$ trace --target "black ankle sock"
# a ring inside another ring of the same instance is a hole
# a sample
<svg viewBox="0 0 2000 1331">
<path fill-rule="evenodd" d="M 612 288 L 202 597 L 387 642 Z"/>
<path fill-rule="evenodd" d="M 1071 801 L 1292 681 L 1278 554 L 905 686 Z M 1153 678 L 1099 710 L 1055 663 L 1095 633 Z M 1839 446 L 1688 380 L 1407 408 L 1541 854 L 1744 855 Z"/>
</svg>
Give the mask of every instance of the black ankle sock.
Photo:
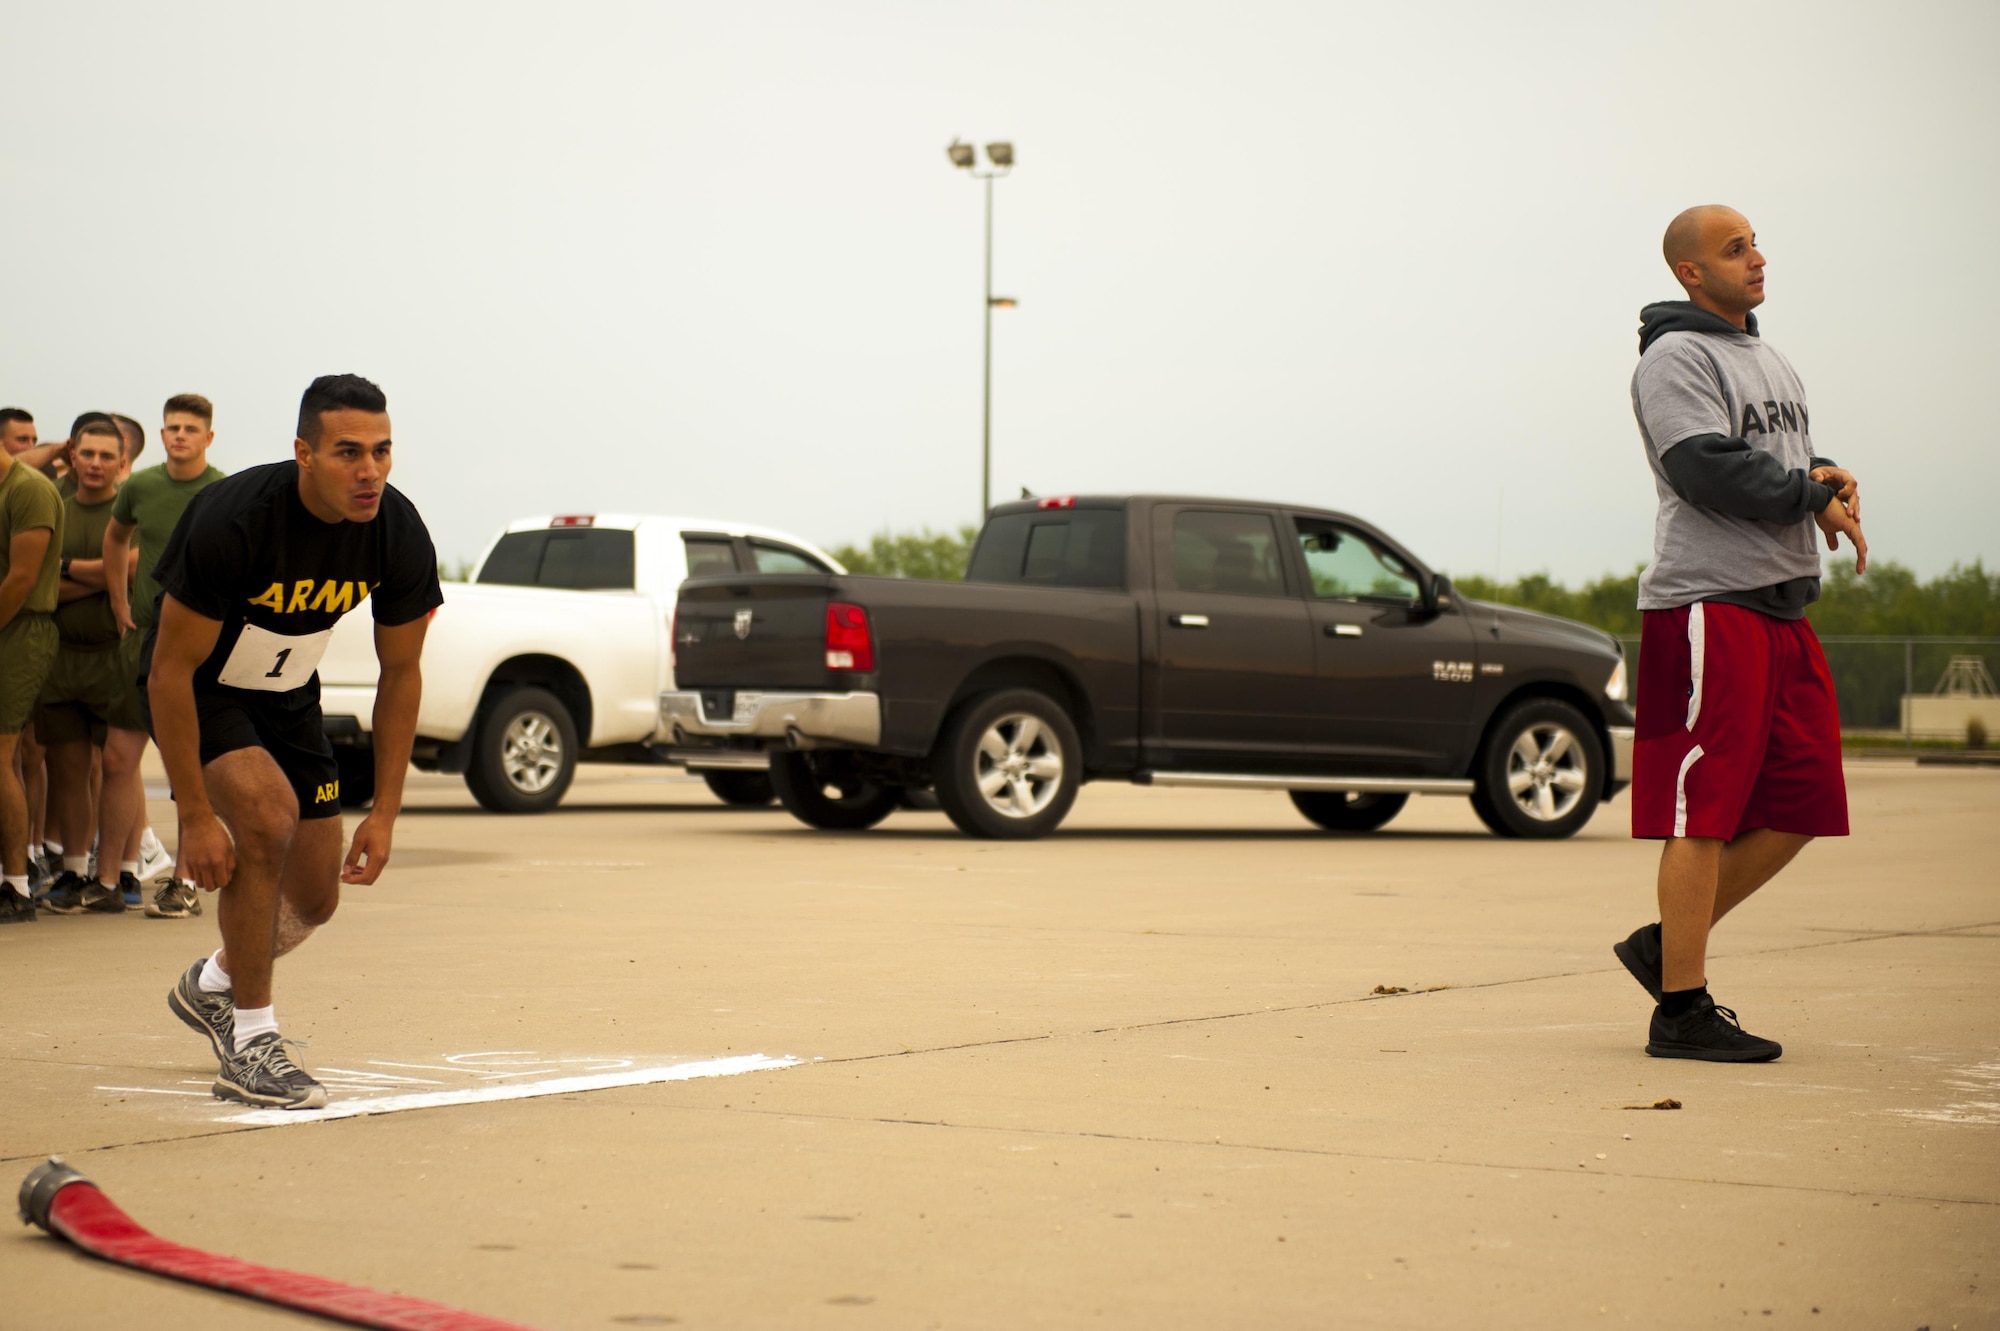
<svg viewBox="0 0 2000 1331">
<path fill-rule="evenodd" d="M 1693 989 L 1663 992 L 1660 1004 L 1662 1014 L 1671 1019 L 1684 1016 L 1696 1006 L 1700 999 L 1707 995 L 1706 983 Z"/>
</svg>

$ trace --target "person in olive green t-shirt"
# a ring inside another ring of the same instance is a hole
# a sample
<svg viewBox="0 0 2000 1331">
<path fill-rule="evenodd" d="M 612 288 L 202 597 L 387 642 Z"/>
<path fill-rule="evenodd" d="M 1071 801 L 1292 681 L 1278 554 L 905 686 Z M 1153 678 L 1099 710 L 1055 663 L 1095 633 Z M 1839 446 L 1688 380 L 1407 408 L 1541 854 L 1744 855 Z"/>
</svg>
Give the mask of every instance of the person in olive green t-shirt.
<svg viewBox="0 0 2000 1331">
<path fill-rule="evenodd" d="M 226 476 L 222 470 L 206 463 L 205 454 L 189 464 L 180 464 L 183 475 L 176 475 L 177 460 L 135 472 L 120 490 L 112 511 L 104 547 L 104 557 L 124 563 L 131 541 L 138 541 L 137 570 L 128 590 L 113 584 L 112 601 L 121 629 L 143 629 L 154 623 L 161 589 L 153 575 L 158 558 L 179 518 L 197 493 Z"/>
<path fill-rule="evenodd" d="M 14 768 L 21 733 L 55 655 L 58 634 L 50 615 L 58 602 L 62 508 L 53 484 L 9 454 L 0 453 L 0 924 L 35 920 L 26 874 L 28 812 L 25 791 Z"/>
<path fill-rule="evenodd" d="M 225 478 L 225 473 L 207 463 L 207 451 L 214 441 L 212 404 L 205 397 L 184 393 L 166 401 L 160 438 L 168 458 L 163 464 L 134 472 L 121 488 L 102 542 L 109 599 L 116 626 L 124 633 L 119 649 L 121 680 L 130 691 L 133 711 L 139 706 L 138 670 L 145 629 L 156 621 L 161 590 L 153 572 L 183 512 L 202 489 Z M 143 821 L 143 788 L 138 772 L 147 737 L 144 729 L 126 730 L 115 719 L 105 745 L 106 778 L 116 776 L 135 792 L 134 816 Z M 166 878 L 145 910 L 150 918 L 184 918 L 202 913 L 197 891 L 176 875 Z M 139 541 L 136 577 L 129 572 L 132 540 Z"/>
<path fill-rule="evenodd" d="M 119 912 L 125 908 L 119 877 L 134 808 L 144 792 L 116 779 L 107 762 L 102 784 L 93 797 L 92 760 L 114 726 L 142 733 L 143 720 L 130 689 L 120 685 L 119 632 L 105 589 L 102 547 L 127 449 L 115 425 L 86 425 L 71 443 L 68 454 L 77 492 L 65 502 L 58 605 L 53 617 L 61 643 L 41 693 L 35 719 L 35 735 L 45 750 L 49 779 L 49 820 L 64 846 L 62 872 L 39 904 L 50 913 Z M 92 832 L 98 833 L 100 880 L 108 873 L 109 885 L 85 883 Z M 135 899 L 140 889 L 135 875 L 129 886 Z"/>
</svg>

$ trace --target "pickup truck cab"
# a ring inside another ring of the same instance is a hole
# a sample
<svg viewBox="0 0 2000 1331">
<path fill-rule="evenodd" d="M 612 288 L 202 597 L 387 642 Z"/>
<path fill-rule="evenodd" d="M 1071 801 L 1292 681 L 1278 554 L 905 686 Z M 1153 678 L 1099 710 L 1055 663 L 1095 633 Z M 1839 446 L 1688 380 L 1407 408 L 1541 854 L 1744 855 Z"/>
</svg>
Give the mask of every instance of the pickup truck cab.
<svg viewBox="0 0 2000 1331">
<path fill-rule="evenodd" d="M 1366 831 L 1387 823 L 1413 793 L 1465 796 L 1495 833 L 1527 837 L 1568 837 L 1628 782 L 1633 732 L 1621 646 L 1611 636 L 1575 622 L 1457 598 L 1446 580 L 1383 532 L 1348 514 L 1289 505 L 1192 497 L 1053 497 L 996 506 L 975 544 L 964 583 L 923 582 L 822 573 L 696 575 L 682 586 L 674 640 L 679 686 L 661 695 L 661 723 L 679 750 L 771 754 L 771 781 L 787 810 L 818 828 L 867 827 L 889 814 L 907 788 L 931 787 L 952 821 L 972 835 L 1023 839 L 1055 830 L 1084 780 L 1285 790 L 1306 818 L 1329 830 Z"/>
<path fill-rule="evenodd" d="M 424 688 L 412 761 L 419 769 L 460 773 L 482 806 L 500 812 L 540 812 L 560 802 L 580 761 L 655 762 L 676 760 L 663 746 L 657 697 L 674 686 L 669 637 L 679 583 L 692 573 L 797 573 L 836 577 L 843 567 L 823 551 L 788 533 L 729 521 L 685 517 L 598 514 L 533 516 L 512 523 L 489 544 L 467 582 L 443 584 L 444 600 L 428 630 L 423 658 Z M 372 795 L 373 771 L 369 743 L 378 672 L 370 615 L 356 612 L 341 619 L 319 668 L 322 713 L 339 762 L 343 803 L 361 805 Z M 727 802 L 761 804 L 773 798 L 762 754 L 697 754 L 692 765 Z"/>
</svg>

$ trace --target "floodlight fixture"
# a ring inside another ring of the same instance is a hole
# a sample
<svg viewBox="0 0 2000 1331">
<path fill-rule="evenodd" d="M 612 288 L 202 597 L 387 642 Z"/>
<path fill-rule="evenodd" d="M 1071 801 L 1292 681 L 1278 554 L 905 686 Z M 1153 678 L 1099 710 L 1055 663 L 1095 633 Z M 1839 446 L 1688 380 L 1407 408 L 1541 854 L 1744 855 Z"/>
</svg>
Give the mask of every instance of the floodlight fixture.
<svg viewBox="0 0 2000 1331">
<path fill-rule="evenodd" d="M 990 307 L 1001 309 L 1015 309 L 1018 303 L 1016 298 L 1005 296 L 992 296 L 987 299 Z"/>
<path fill-rule="evenodd" d="M 949 159 L 955 167 L 969 169 L 975 165 L 975 149 L 973 145 L 963 143 L 955 139 L 947 148 Z"/>
<path fill-rule="evenodd" d="M 1014 164 L 1014 156 L 1013 145 L 1009 142 L 996 142 L 987 144 L 985 149 L 988 160 L 995 167 L 1004 169 L 1011 168 Z"/>
</svg>

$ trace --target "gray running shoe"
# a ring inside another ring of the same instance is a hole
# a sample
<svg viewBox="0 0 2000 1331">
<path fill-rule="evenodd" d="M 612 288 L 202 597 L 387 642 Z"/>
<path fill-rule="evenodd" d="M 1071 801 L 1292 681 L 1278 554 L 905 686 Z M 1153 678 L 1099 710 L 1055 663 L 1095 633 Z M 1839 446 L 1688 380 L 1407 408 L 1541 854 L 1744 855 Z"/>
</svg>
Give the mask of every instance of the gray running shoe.
<svg viewBox="0 0 2000 1331">
<path fill-rule="evenodd" d="M 284 1039 L 274 1031 L 256 1036 L 242 1052 L 227 1056 L 212 1090 L 214 1097 L 261 1106 L 291 1109 L 314 1109 L 326 1106 L 326 1089 L 293 1062 L 283 1046 L 296 1043 Z"/>
<path fill-rule="evenodd" d="M 37 918 L 37 908 L 32 898 L 23 896 L 10 886 L 0 883 L 0 924 L 35 922 Z"/>
<path fill-rule="evenodd" d="M 233 1052 L 234 1030 L 233 996 L 229 993 L 210 993 L 200 989 L 199 980 L 208 959 L 205 955 L 192 965 L 169 992 L 168 1003 L 171 1011 L 188 1026 L 209 1040 L 220 1063 L 226 1065 Z"/>
<path fill-rule="evenodd" d="M 152 900 L 145 905 L 145 915 L 150 918 L 183 918 L 202 915 L 202 907 L 197 889 L 190 883 L 169 877 L 156 891 Z"/>
<path fill-rule="evenodd" d="M 82 877 L 70 871 L 63 871 L 53 882 L 40 901 L 41 908 L 53 914 L 66 915 L 82 914 L 84 910 L 87 885 Z"/>
</svg>

